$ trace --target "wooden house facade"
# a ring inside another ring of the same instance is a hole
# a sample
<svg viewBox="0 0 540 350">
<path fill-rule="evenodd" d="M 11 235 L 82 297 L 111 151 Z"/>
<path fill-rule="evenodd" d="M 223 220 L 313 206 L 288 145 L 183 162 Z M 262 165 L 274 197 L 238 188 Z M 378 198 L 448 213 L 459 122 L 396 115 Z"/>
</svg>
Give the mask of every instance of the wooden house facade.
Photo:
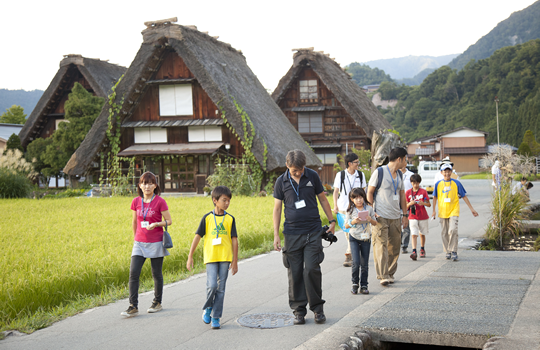
<svg viewBox="0 0 540 350">
<path fill-rule="evenodd" d="M 240 158 L 245 152 L 243 146 L 249 138 L 253 138 L 251 150 L 264 171 L 271 171 L 285 168 L 285 156 L 290 149 L 300 149 L 306 153 L 309 166 L 317 168 L 321 165 L 319 160 L 294 129 L 249 68 L 241 52 L 192 26 L 181 26 L 166 20 L 146 23 L 148 28 L 143 31 L 143 43 L 137 55 L 117 89 L 118 96 L 123 95 L 124 101 L 119 117 L 121 121 L 121 140 L 119 156 L 136 157 L 136 176 L 146 169 L 156 174 L 163 192 L 193 192 L 202 193 L 208 177 L 213 173 L 216 156 L 224 155 Z M 106 143 L 105 134 L 107 126 L 108 110 L 106 105 L 92 128 L 63 171 L 72 176 L 81 176 L 95 172 L 101 145 Z M 254 127 L 244 136 L 244 124 Z"/>
<path fill-rule="evenodd" d="M 125 72 L 127 68 L 96 59 L 87 58 L 80 55 L 71 54 L 65 56 L 60 63 L 60 67 L 50 84 L 27 119 L 25 124 L 19 135 L 21 143 L 24 148 L 32 141 L 37 138 L 45 138 L 50 137 L 64 118 L 65 113 L 64 106 L 73 87 L 76 82 L 80 83 L 86 90 L 99 97 L 107 98 L 110 92 L 112 87 Z"/>
<path fill-rule="evenodd" d="M 332 165 L 337 162 L 337 154 L 345 155 L 352 148 L 370 150 L 373 131 L 391 129 L 390 125 L 358 85 L 353 82 L 348 74 L 333 59 L 321 52 L 316 52 L 310 49 L 297 49 L 293 57 L 293 64 L 287 73 L 280 81 L 272 96 L 274 100 L 282 110 L 290 122 L 319 157 L 323 165 L 319 173 L 323 183 L 333 184 L 335 173 Z"/>
</svg>

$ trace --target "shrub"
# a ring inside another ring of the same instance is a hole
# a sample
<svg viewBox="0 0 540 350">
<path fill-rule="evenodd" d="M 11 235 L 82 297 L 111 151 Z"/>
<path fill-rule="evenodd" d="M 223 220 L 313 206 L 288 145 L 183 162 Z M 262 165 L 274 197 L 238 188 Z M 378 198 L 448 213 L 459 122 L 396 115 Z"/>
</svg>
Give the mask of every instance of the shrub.
<svg viewBox="0 0 540 350">
<path fill-rule="evenodd" d="M 260 191 L 253 179 L 248 164 L 239 160 L 228 157 L 223 161 L 218 157 L 216 160 L 214 174 L 208 177 L 208 182 L 212 187 L 221 186 L 227 186 L 234 195 L 249 196 Z"/>
<path fill-rule="evenodd" d="M 32 186 L 29 180 L 24 176 L 16 172 L 14 172 L 4 168 L 0 168 L 0 198 L 23 198 L 28 197 L 32 189 Z"/>
<path fill-rule="evenodd" d="M 530 213 L 526 208 L 527 202 L 527 198 L 520 193 L 512 194 L 511 185 L 507 182 L 503 180 L 500 190 L 493 193 L 491 203 L 491 208 L 492 218 L 488 226 L 484 237 L 491 241 L 495 241 L 499 247 L 502 247 L 504 240 L 517 235 L 522 232 L 522 220 L 527 219 Z"/>
</svg>

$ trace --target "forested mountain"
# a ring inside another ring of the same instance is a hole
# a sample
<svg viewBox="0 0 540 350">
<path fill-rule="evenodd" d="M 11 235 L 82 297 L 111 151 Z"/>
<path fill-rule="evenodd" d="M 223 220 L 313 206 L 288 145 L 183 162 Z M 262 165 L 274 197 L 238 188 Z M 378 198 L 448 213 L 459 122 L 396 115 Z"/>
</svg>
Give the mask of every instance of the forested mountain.
<svg viewBox="0 0 540 350">
<path fill-rule="evenodd" d="M 14 90 L 0 89 L 0 114 L 4 113 L 6 110 L 14 105 L 18 105 L 24 108 L 24 114 L 30 115 L 43 93 L 43 91 L 41 90 L 25 91 L 27 90 Z"/>
<path fill-rule="evenodd" d="M 420 85 L 425 78 L 434 71 L 437 69 L 433 68 L 426 68 L 411 78 L 405 78 L 396 80 L 396 83 L 400 85 L 401 84 L 403 84 L 411 86 Z"/>
<path fill-rule="evenodd" d="M 384 81 L 393 81 L 391 77 L 384 72 L 384 70 L 380 70 L 377 68 L 372 68 L 364 64 L 360 64 L 356 62 L 354 62 L 347 66 L 347 72 L 351 74 L 353 81 L 361 87 L 365 85 L 379 84 Z"/>
<path fill-rule="evenodd" d="M 509 18 L 501 22 L 492 30 L 464 52 L 449 63 L 449 67 L 460 70 L 472 59 L 478 60 L 488 58 L 497 50 L 504 47 L 524 43 L 534 39 L 540 38 L 540 1 L 537 1 L 530 6 L 520 11 L 512 13 Z M 394 78 L 396 77 L 390 73 Z"/>
<path fill-rule="evenodd" d="M 407 141 L 464 126 L 489 132 L 488 143 L 497 142 L 495 100 L 498 95 L 499 104 L 500 141 L 518 147 L 526 130 L 530 130 L 536 135 L 540 135 L 540 40 L 536 39 L 520 45 L 506 47 L 497 51 L 489 58 L 469 63 L 460 71 L 453 70 L 448 66 L 443 66 L 431 74 L 418 86 L 412 87 L 390 83 L 383 84 L 380 89 L 384 96 L 397 96 L 399 104 L 393 109 L 381 111 L 392 125 Z"/>
<path fill-rule="evenodd" d="M 448 55 L 436 57 L 430 56 L 411 56 L 396 58 L 376 60 L 363 63 L 366 65 L 383 70 L 394 79 L 411 78 L 418 74 L 425 69 L 430 68 L 436 69 L 444 65 L 448 64 L 451 60 L 457 56 L 457 54 L 451 54 L 453 55 Z"/>
</svg>

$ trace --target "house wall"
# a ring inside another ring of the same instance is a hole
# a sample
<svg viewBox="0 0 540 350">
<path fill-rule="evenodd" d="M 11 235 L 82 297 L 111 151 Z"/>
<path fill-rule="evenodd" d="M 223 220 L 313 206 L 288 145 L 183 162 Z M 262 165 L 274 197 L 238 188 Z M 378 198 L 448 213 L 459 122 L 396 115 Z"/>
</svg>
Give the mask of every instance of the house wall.
<svg viewBox="0 0 540 350">
<path fill-rule="evenodd" d="M 95 95 L 93 90 L 88 82 L 84 77 L 76 66 L 72 66 L 66 73 L 64 79 L 68 79 L 69 81 L 68 87 L 62 91 L 58 92 L 50 99 L 57 100 L 53 110 L 50 114 L 46 116 L 46 124 L 37 137 L 46 138 L 50 137 L 56 129 L 56 120 L 65 118 L 61 116 L 57 114 L 65 114 L 65 105 L 76 82 L 80 83 L 86 90 Z"/>
<path fill-rule="evenodd" d="M 459 137 L 453 138 L 443 137 L 442 140 L 445 148 L 464 147 L 486 147 L 486 141 L 485 137 Z"/>
<path fill-rule="evenodd" d="M 291 83 L 282 98 L 278 104 L 293 126 L 298 130 L 298 114 L 290 109 L 295 107 L 308 106 L 326 106 L 327 108 L 323 113 L 323 133 L 305 133 L 301 134 L 304 140 L 313 145 L 320 144 L 342 144 L 339 154 L 345 155 L 347 143 L 349 149 L 353 147 L 360 149 L 371 149 L 371 141 L 362 128 L 356 125 L 356 123 L 347 111 L 340 103 L 331 91 L 327 88 L 314 70 L 309 67 L 305 67 Z M 300 103 L 299 88 L 299 80 L 316 79 L 318 88 L 318 101 L 310 103 Z M 333 184 L 335 173 L 333 169 L 333 165 L 328 164 L 319 169 L 319 175 L 323 183 Z M 321 149 L 321 150 L 315 148 L 315 153 L 330 153 Z"/>
<path fill-rule="evenodd" d="M 477 172 L 481 171 L 479 164 L 479 160 L 484 156 L 481 154 L 474 155 L 450 155 L 450 160 L 454 163 L 454 167 L 455 171 L 459 173 L 468 172 Z"/>
<path fill-rule="evenodd" d="M 191 120 L 221 119 L 220 111 L 199 83 L 195 80 L 190 83 L 192 87 L 193 115 L 161 117 L 159 109 L 159 84 L 151 84 L 147 85 L 127 121 Z M 202 194 L 202 189 L 205 185 L 207 176 L 212 172 L 214 159 L 210 159 L 210 155 L 186 155 L 178 157 L 181 165 L 182 159 L 191 159 L 194 163 L 188 163 L 186 168 L 172 164 L 167 166 L 167 160 L 153 161 L 144 157 L 139 157 L 152 166 L 159 174 L 160 182 L 164 184 L 161 188 L 166 192 L 172 192 L 176 191 L 185 192 L 196 191 Z M 188 68 L 180 56 L 174 51 L 164 52 L 162 64 L 151 80 L 176 79 L 192 79 L 196 78 Z M 229 143 L 231 146 L 228 154 L 239 158 L 245 151 L 240 142 L 226 126 L 221 126 L 223 143 Z M 167 144 L 188 144 L 188 126 L 181 127 L 167 127 Z M 134 145 L 134 128 L 122 128 L 121 151 Z M 167 188 L 167 182 L 165 177 L 170 166 L 170 177 L 180 176 L 180 188 Z M 176 173 L 174 169 L 185 169 Z M 187 177 L 182 180 L 183 175 Z"/>
</svg>

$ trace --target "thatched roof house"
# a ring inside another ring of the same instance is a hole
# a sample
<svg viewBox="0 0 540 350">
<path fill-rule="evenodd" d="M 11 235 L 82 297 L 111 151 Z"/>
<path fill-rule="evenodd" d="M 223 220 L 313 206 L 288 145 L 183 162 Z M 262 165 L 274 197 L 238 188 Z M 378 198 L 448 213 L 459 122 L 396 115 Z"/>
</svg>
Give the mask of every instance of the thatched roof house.
<svg viewBox="0 0 540 350">
<path fill-rule="evenodd" d="M 283 111 L 291 123 L 316 152 L 325 165 L 321 177 L 324 182 L 331 183 L 334 177 L 333 165 L 336 161 L 336 154 L 346 154 L 351 147 L 370 150 L 373 132 L 393 128 L 390 124 L 373 104 L 367 96 L 344 69 L 327 54 L 314 51 L 312 47 L 304 49 L 294 49 L 293 64 L 271 95 L 274 100 Z"/>
<path fill-rule="evenodd" d="M 300 149 L 306 153 L 309 167 L 320 167 L 320 161 L 295 130 L 247 65 L 245 58 L 241 52 L 205 33 L 198 31 L 196 27 L 173 24 L 171 20 L 144 23 L 148 26 L 143 32 L 143 42 L 134 60 L 117 88 L 117 102 L 124 95 L 124 101 L 120 114 L 122 129 L 122 143 L 120 155 L 176 155 L 180 157 L 180 162 L 194 155 L 199 168 L 193 170 L 196 174 L 209 175 L 212 171 L 211 158 L 217 153 L 226 151 L 233 156 L 239 156 L 244 152 L 243 145 L 252 137 L 252 133 L 244 134 L 244 124 L 248 125 L 252 122 L 255 134 L 251 149 L 258 162 L 268 171 L 285 167 L 285 156 L 290 149 Z M 65 167 L 64 172 L 70 175 L 83 175 L 89 171 L 103 145 L 107 143 L 106 132 L 108 121 L 108 106 L 106 105 L 83 142 Z M 137 134 L 147 129 L 156 133 L 162 132 L 161 144 L 137 140 Z M 172 102 L 173 112 L 163 112 L 171 103 L 165 100 L 166 91 L 174 91 L 177 100 Z M 212 137 L 192 136 L 203 128 Z M 198 154 L 207 154 L 207 166 Z M 161 164 L 157 167 L 165 172 L 168 166 Z M 178 100 L 179 93 L 184 102 Z"/>
<path fill-rule="evenodd" d="M 126 68 L 97 59 L 87 58 L 80 55 L 71 54 L 65 56 L 60 63 L 60 67 L 50 84 L 43 94 L 27 120 L 19 135 L 22 144 L 24 148 L 33 140 L 39 137 L 49 137 L 56 129 L 58 121 L 64 119 L 64 103 L 66 102 L 75 82 L 78 82 L 90 92 L 97 96 L 106 98 L 110 92 L 111 88 L 126 70 Z"/>
</svg>

